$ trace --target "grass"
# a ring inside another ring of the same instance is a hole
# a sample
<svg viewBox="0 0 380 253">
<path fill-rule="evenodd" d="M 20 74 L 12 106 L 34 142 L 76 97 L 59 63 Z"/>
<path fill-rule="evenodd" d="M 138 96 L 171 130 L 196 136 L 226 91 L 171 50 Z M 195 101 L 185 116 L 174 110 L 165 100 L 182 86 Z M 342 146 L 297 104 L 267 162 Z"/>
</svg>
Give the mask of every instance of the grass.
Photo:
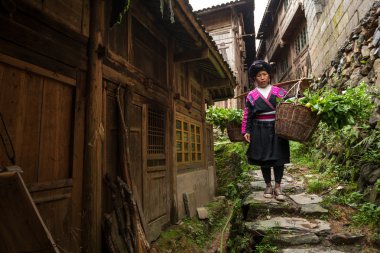
<svg viewBox="0 0 380 253">
<path fill-rule="evenodd" d="M 380 223 L 380 205 L 369 202 L 364 193 L 359 192 L 356 175 L 360 169 L 356 168 L 347 158 L 345 163 L 341 163 L 335 156 L 326 156 L 324 152 L 315 148 L 298 143 L 291 142 L 291 147 L 292 161 L 296 168 L 311 168 L 302 171 L 307 186 L 306 191 L 309 193 L 315 193 L 323 196 L 323 200 L 322 205 L 329 210 L 329 214 L 324 216 L 323 219 L 331 223 L 333 228 L 337 232 L 357 232 L 366 235 L 367 239 L 367 246 L 380 245 L 380 236 L 377 229 Z M 309 175 L 305 178 L 305 172 Z M 380 180 L 376 185 L 380 184 Z"/>
<path fill-rule="evenodd" d="M 172 226 L 162 232 L 159 239 L 153 243 L 153 247 L 159 252 L 168 253 L 173 252 L 196 253 L 204 252 L 213 242 L 216 237 L 223 229 L 227 220 L 228 214 L 232 208 L 227 200 L 217 200 L 209 203 L 206 207 L 208 211 L 208 219 L 204 220 L 199 220 L 197 217 L 184 219 L 181 224 Z"/>
</svg>

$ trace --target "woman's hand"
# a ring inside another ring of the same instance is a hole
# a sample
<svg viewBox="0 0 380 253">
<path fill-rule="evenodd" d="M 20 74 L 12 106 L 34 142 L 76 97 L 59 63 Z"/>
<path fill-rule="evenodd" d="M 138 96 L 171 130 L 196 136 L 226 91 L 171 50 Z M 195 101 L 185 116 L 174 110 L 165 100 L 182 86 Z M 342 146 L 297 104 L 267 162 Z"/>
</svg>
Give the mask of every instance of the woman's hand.
<svg viewBox="0 0 380 253">
<path fill-rule="evenodd" d="M 250 134 L 249 133 L 245 133 L 244 135 L 244 139 L 249 143 L 250 143 Z"/>
</svg>

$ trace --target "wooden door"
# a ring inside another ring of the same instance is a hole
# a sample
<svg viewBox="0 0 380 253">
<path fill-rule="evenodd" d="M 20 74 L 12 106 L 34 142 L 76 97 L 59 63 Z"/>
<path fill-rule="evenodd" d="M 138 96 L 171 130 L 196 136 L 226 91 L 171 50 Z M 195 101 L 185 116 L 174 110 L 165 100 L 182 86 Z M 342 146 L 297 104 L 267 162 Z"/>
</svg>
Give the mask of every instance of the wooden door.
<svg viewBox="0 0 380 253">
<path fill-rule="evenodd" d="M 142 100 L 138 101 L 135 100 L 130 107 L 129 121 L 131 130 L 130 145 L 132 174 L 139 190 L 139 195 L 142 196 L 142 204 L 147 224 L 149 229 L 148 238 L 151 241 L 157 238 L 162 230 L 162 226 L 168 223 L 170 215 L 169 180 L 169 173 L 167 148 L 168 142 L 168 115 L 164 108 L 150 102 Z"/>
<path fill-rule="evenodd" d="M 0 112 L 4 121 L 4 125 L 8 132 L 16 154 L 15 163 L 23 169 L 22 177 L 28 188 L 41 216 L 59 248 L 65 251 L 75 252 L 79 249 L 80 241 L 79 237 L 81 212 L 81 165 L 83 161 L 83 108 L 80 101 L 81 95 L 79 81 L 61 75 L 39 67 L 4 55 L 0 55 Z M 0 150 L 0 166 L 10 165 L 10 160 L 2 144 Z"/>
</svg>

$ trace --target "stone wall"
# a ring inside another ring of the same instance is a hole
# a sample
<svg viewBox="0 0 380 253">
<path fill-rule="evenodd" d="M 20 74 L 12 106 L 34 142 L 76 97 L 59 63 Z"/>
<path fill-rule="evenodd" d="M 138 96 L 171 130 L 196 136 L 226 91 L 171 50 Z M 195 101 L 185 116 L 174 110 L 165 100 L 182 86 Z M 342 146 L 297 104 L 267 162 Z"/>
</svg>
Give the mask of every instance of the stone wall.
<svg viewBox="0 0 380 253">
<path fill-rule="evenodd" d="M 329 64 L 325 64 L 325 69 L 321 72 L 319 84 L 323 85 L 327 84 L 338 86 L 337 88 L 342 89 L 346 87 L 352 87 L 363 81 L 376 87 L 380 93 L 380 7 L 380 1 L 375 1 L 367 13 L 355 28 L 353 28 L 347 38 L 338 49 L 334 56 L 330 60 Z M 339 76 L 339 81 L 337 84 L 333 78 Z"/>
<path fill-rule="evenodd" d="M 319 76 L 327 65 L 330 65 L 331 61 L 342 45 L 369 10 L 375 1 L 371 0 L 304 0 L 305 15 L 308 23 L 308 32 L 310 55 L 312 67 L 312 72 L 315 76 Z"/>
<path fill-rule="evenodd" d="M 380 94 L 380 1 L 375 1 L 367 12 L 359 22 L 357 26 L 352 29 L 347 38 L 338 49 L 335 55 L 329 64 L 325 63 L 325 67 L 315 84 L 321 87 L 326 85 L 335 87 L 341 90 L 350 87 L 356 87 L 362 80 L 373 87 L 372 92 Z M 375 183 L 380 177 L 380 166 L 376 165 L 366 165 L 361 168 L 360 177 L 358 181 L 360 191 L 369 192 L 369 199 L 373 202 L 380 201 L 380 195 Z M 380 99 L 376 97 L 375 102 L 377 107 L 369 121 L 372 126 L 380 128 Z"/>
</svg>

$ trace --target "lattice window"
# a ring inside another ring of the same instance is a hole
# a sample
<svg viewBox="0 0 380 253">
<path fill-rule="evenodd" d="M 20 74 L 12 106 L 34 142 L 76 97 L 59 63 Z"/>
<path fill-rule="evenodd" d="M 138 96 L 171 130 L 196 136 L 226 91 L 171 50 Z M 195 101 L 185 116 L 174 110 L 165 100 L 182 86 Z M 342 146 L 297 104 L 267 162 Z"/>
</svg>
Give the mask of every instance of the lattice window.
<svg viewBox="0 0 380 253">
<path fill-rule="evenodd" d="M 308 41 L 307 40 L 307 33 L 306 26 L 305 26 L 298 35 L 295 42 L 296 50 L 296 54 L 298 55 L 306 45 Z"/>
<path fill-rule="evenodd" d="M 180 119 L 176 119 L 176 140 L 177 162 L 180 163 L 197 162 L 202 160 L 202 153 L 201 132 L 201 128 L 199 125 Z"/>
<path fill-rule="evenodd" d="M 148 114 L 148 154 L 161 154 L 165 153 L 165 111 L 158 109 L 154 108 L 150 108 Z"/>
</svg>

